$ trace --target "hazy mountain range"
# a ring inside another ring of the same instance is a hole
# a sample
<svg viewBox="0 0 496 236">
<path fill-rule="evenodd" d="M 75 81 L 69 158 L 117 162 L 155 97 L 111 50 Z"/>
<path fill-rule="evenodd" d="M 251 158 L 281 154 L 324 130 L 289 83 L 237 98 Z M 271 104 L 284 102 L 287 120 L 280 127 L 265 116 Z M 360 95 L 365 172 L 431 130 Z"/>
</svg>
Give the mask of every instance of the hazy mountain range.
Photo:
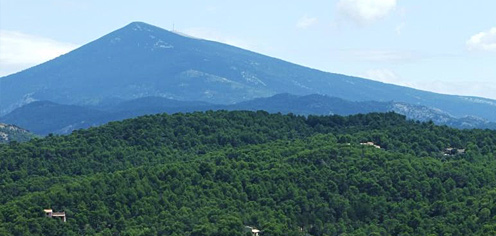
<svg viewBox="0 0 496 236">
<path fill-rule="evenodd" d="M 492 127 L 492 122 L 496 122 L 496 101 L 484 98 L 438 94 L 359 78 L 319 71 L 235 47 L 215 42 L 189 37 L 140 22 L 134 22 L 64 55 L 21 72 L 0 78 L 0 120 L 18 125 L 42 134 L 49 132 L 64 133 L 76 128 L 100 124 L 111 120 L 127 118 L 152 112 L 170 112 L 212 109 L 256 109 L 303 114 L 340 114 L 344 115 L 372 111 L 393 110 L 416 119 L 425 120 L 429 117 L 436 122 L 461 127 Z M 267 98 L 278 94 L 293 94 L 299 96 L 294 102 L 289 95 Z M 329 96 L 320 104 L 321 95 Z M 252 100 L 265 97 L 271 102 L 263 100 Z M 28 114 L 38 114 L 37 119 Z M 164 102 L 158 98 L 169 99 Z"/>
<path fill-rule="evenodd" d="M 496 123 L 472 117 L 456 118 L 442 111 L 423 106 L 411 105 L 406 103 L 365 101 L 366 102 L 354 102 L 322 95 L 313 95 L 299 96 L 287 94 L 280 94 L 267 98 L 259 98 L 248 101 L 227 105 L 219 105 L 202 102 L 179 101 L 160 97 L 146 97 L 123 102 L 113 105 L 88 107 L 75 105 L 67 105 L 59 104 L 48 101 L 37 101 L 24 106 L 0 118 L 0 122 L 15 124 L 30 130 L 36 134 L 45 135 L 51 133 L 66 134 L 78 129 L 101 125 L 110 121 L 121 120 L 148 114 L 186 112 L 216 110 L 263 110 L 273 113 L 291 113 L 299 115 L 346 115 L 375 112 L 386 112 L 393 111 L 407 116 L 408 118 L 423 121 L 431 120 L 438 124 L 461 128 L 491 128 L 496 129 Z"/>
</svg>

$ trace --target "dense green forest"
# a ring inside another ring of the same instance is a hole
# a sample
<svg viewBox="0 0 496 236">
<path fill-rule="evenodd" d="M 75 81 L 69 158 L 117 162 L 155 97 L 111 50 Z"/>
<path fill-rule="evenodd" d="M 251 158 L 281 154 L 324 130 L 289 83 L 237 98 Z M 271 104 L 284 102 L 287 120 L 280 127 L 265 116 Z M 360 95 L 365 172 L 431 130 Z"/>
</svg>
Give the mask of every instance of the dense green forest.
<svg viewBox="0 0 496 236">
<path fill-rule="evenodd" d="M 254 227 L 269 235 L 496 235 L 496 132 L 488 130 L 459 130 L 433 124 L 410 121 L 395 113 L 376 113 L 348 116 L 300 116 L 241 111 L 210 111 L 204 112 L 151 115 L 108 124 L 100 127 L 76 131 L 66 136 L 51 135 L 24 143 L 13 142 L 0 145 L 0 235 L 249 235 L 244 226 Z M 47 208 L 66 212 L 67 222 L 45 217 L 43 211 Z M 360 143 L 373 142 L 377 147 Z"/>
</svg>

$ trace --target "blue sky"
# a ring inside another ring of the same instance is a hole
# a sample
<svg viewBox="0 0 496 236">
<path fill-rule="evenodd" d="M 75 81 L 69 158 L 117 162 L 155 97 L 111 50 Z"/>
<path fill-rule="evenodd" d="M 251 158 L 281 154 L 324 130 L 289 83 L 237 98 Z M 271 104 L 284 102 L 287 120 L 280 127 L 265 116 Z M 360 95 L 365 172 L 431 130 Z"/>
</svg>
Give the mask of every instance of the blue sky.
<svg viewBox="0 0 496 236">
<path fill-rule="evenodd" d="M 454 0 L 450 1 L 404 0 L 337 0 L 237 1 L 219 0 L 201 1 L 186 0 L 178 1 L 76 0 L 0 0 L 0 76 L 4 76 L 43 62 L 98 38 L 133 21 L 142 21 L 171 30 L 174 24 L 175 30 L 194 36 L 222 42 L 237 46 L 299 64 L 325 71 L 363 77 L 375 80 L 449 94 L 472 95 L 496 99 L 496 1 L 476 1 Z"/>
</svg>

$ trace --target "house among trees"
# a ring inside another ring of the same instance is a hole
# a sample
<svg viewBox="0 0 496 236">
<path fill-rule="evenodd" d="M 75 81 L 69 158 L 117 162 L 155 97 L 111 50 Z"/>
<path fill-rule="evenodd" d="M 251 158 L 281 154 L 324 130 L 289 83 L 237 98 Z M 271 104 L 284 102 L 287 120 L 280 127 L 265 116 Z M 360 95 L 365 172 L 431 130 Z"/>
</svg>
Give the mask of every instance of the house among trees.
<svg viewBox="0 0 496 236">
<path fill-rule="evenodd" d="M 460 149 L 448 147 L 444 150 L 444 154 L 445 156 L 452 155 L 463 154 L 465 153 L 465 149 Z"/>
<path fill-rule="evenodd" d="M 66 217 L 65 212 L 53 212 L 53 210 L 51 209 L 44 209 L 45 215 L 46 217 L 50 218 L 57 217 L 61 217 L 64 223 L 65 221 L 66 223 Z"/>
<path fill-rule="evenodd" d="M 377 145 L 373 142 L 366 142 L 364 143 L 360 143 L 360 145 L 372 146 L 379 149 L 382 148 L 378 145 Z"/>
<path fill-rule="evenodd" d="M 245 228 L 247 232 L 251 232 L 252 236 L 259 236 L 261 233 L 261 231 L 253 227 L 249 226 L 245 226 Z"/>
</svg>

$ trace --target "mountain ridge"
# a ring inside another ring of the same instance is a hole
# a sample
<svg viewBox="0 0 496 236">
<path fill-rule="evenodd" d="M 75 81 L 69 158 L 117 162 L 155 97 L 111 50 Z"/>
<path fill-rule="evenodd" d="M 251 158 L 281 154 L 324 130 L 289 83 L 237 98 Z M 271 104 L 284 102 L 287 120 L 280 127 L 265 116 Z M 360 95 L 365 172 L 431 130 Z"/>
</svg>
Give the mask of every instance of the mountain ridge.
<svg viewBox="0 0 496 236">
<path fill-rule="evenodd" d="M 438 108 L 458 117 L 472 115 L 496 122 L 496 101 L 490 99 L 438 94 L 379 82 L 365 79 L 321 71 L 235 47 L 211 41 L 187 37 L 144 23 L 134 22 L 122 28 L 112 32 L 55 59 L 18 73 L 0 78 L 0 115 L 4 115 L 16 108 L 33 101 L 46 100 L 61 104 L 89 106 L 102 104 L 111 101 L 122 101 L 154 96 L 186 101 L 200 101 L 218 104 L 232 104 L 260 97 L 268 97 L 281 93 L 288 93 L 298 95 L 321 94 L 353 101 L 393 101 Z"/>
<path fill-rule="evenodd" d="M 10 123 L 27 128 L 40 135 L 45 135 L 50 133 L 67 134 L 74 130 L 101 125 L 111 121 L 115 121 L 152 114 L 166 113 L 170 114 L 212 110 L 246 110 L 253 111 L 262 110 L 272 113 L 281 113 L 285 114 L 292 113 L 298 115 L 349 115 L 376 112 L 394 112 L 404 115 L 409 119 L 421 121 L 432 121 L 436 124 L 465 129 L 467 128 L 496 129 L 496 123 L 476 117 L 455 117 L 441 110 L 423 106 L 394 102 L 381 102 L 371 101 L 357 102 L 349 101 L 339 98 L 316 94 L 299 96 L 288 94 L 278 94 L 267 98 L 260 98 L 229 105 L 217 105 L 204 102 L 180 101 L 158 97 L 145 97 L 110 105 L 91 107 L 58 104 L 47 101 L 39 101 L 28 104 L 0 118 L 0 122 Z"/>
</svg>

